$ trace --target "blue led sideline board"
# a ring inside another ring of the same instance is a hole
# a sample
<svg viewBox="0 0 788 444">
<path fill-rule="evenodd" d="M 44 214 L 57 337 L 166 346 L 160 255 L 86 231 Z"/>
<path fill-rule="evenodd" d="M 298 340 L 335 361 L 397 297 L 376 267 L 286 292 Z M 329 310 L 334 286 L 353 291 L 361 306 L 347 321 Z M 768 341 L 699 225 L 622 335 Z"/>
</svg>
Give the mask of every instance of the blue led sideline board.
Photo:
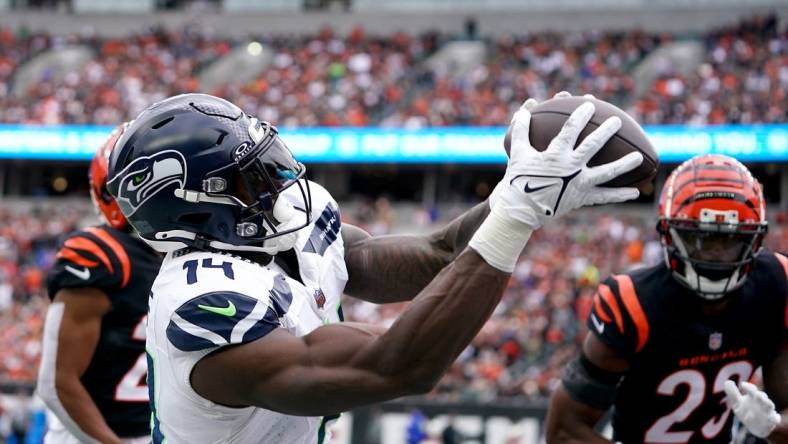
<svg viewBox="0 0 788 444">
<path fill-rule="evenodd" d="M 451 163 L 500 164 L 506 161 L 502 145 L 505 127 L 452 127 L 412 130 L 364 127 L 366 128 L 319 128 L 281 129 L 282 137 L 299 160 L 305 163 L 391 163 L 432 164 Z M 645 128 L 663 163 L 680 162 L 696 154 L 709 153 L 729 154 L 744 162 L 775 162 L 788 161 L 788 124 L 764 124 L 760 125 L 724 125 L 699 128 L 677 125 L 649 126 Z M 0 159 L 27 159 L 84 161 L 90 159 L 97 148 L 109 136 L 112 126 L 78 125 L 46 126 L 0 124 Z"/>
</svg>

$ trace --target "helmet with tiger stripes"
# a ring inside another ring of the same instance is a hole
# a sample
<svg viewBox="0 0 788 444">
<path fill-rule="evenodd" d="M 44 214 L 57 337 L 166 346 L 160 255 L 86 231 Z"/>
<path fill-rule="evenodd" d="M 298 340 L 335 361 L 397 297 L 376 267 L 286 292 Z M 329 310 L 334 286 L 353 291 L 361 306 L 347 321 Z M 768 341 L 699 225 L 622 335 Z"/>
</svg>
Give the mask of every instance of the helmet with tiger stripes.
<svg viewBox="0 0 788 444">
<path fill-rule="evenodd" d="M 109 192 L 107 188 L 108 165 L 110 154 L 115 145 L 120 138 L 128 124 L 124 123 L 115 128 L 105 142 L 98 148 L 90 164 L 89 173 L 90 192 L 93 203 L 97 211 L 107 224 L 116 229 L 124 229 L 128 226 L 127 221 L 120 209 L 115 199 Z"/>
<path fill-rule="evenodd" d="M 701 155 L 688 160 L 675 169 L 666 182 L 661 194 L 657 229 L 660 234 L 667 265 L 681 284 L 693 290 L 701 297 L 708 300 L 718 300 L 739 287 L 745 282 L 753 260 L 762 248 L 763 239 L 767 231 L 764 197 L 761 184 L 755 179 L 747 168 L 735 159 L 724 155 Z"/>
</svg>

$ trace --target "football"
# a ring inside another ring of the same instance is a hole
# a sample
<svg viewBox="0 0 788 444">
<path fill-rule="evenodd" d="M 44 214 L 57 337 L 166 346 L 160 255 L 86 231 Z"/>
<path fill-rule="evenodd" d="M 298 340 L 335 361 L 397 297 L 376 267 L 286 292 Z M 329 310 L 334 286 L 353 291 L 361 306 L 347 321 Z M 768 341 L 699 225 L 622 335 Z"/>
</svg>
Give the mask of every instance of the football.
<svg viewBox="0 0 788 444">
<path fill-rule="evenodd" d="M 622 127 L 601 149 L 589 162 L 588 166 L 592 167 L 611 162 L 634 151 L 640 151 L 644 157 L 643 163 L 638 168 L 601 185 L 610 187 L 635 186 L 643 193 L 650 194 L 653 190 L 653 183 L 659 164 L 657 153 L 640 125 L 623 110 L 605 101 L 576 96 L 546 100 L 533 108 L 529 135 L 532 146 L 541 151 L 546 149 L 553 138 L 557 135 L 572 112 L 584 102 L 589 101 L 595 105 L 595 113 L 578 138 L 575 146 L 579 145 L 585 137 L 611 116 L 618 116 L 622 121 Z M 510 126 L 503 141 L 507 156 L 510 151 L 510 143 L 512 127 Z"/>
</svg>

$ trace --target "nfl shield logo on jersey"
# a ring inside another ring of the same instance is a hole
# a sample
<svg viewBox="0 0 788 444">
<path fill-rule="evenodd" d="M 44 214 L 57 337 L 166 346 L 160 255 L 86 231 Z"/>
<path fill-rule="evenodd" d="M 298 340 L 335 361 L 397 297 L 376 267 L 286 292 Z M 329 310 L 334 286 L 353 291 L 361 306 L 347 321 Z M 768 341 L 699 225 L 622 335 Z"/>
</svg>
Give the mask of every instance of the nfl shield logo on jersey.
<svg viewBox="0 0 788 444">
<path fill-rule="evenodd" d="M 717 333 L 712 333 L 709 337 L 709 348 L 714 351 L 718 350 L 721 347 L 722 343 L 722 333 L 716 332 Z"/>
<path fill-rule="evenodd" d="M 314 291 L 314 297 L 318 308 L 322 309 L 323 308 L 326 301 L 326 298 L 321 288 Z"/>
</svg>

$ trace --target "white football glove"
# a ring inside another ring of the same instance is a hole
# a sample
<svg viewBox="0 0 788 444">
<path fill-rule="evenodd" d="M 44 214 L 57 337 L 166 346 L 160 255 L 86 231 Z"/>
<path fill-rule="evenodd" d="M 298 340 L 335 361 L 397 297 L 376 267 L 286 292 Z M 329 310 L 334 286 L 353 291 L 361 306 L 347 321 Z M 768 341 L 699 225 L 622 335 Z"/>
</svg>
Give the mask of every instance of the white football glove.
<svg viewBox="0 0 788 444">
<path fill-rule="evenodd" d="M 500 205 L 508 214 L 534 229 L 539 228 L 550 220 L 582 206 L 626 201 L 638 197 L 639 191 L 634 187 L 608 188 L 596 186 L 634 169 L 642 163 L 643 155 L 637 152 L 629 154 L 611 163 L 590 168 L 586 164 L 621 127 L 621 120 L 617 117 L 611 117 L 585 138 L 578 147 L 574 149 L 577 138 L 590 120 L 595 110 L 594 105 L 588 102 L 577 108 L 567 120 L 559 133 L 551 142 L 545 151 L 539 153 L 529 142 L 530 111 L 537 102 L 529 98 L 514 116 L 509 163 L 504 178 L 497 186 L 490 198 L 491 207 Z M 562 97 L 563 92 L 555 96 Z"/>
<path fill-rule="evenodd" d="M 740 422 L 746 427 L 751 434 L 760 438 L 764 438 L 768 437 L 781 421 L 781 415 L 776 411 L 775 406 L 766 393 L 760 390 L 754 385 L 748 382 L 741 382 L 738 388 L 732 380 L 729 380 L 724 383 L 725 398 L 726 402 Z"/>
</svg>

